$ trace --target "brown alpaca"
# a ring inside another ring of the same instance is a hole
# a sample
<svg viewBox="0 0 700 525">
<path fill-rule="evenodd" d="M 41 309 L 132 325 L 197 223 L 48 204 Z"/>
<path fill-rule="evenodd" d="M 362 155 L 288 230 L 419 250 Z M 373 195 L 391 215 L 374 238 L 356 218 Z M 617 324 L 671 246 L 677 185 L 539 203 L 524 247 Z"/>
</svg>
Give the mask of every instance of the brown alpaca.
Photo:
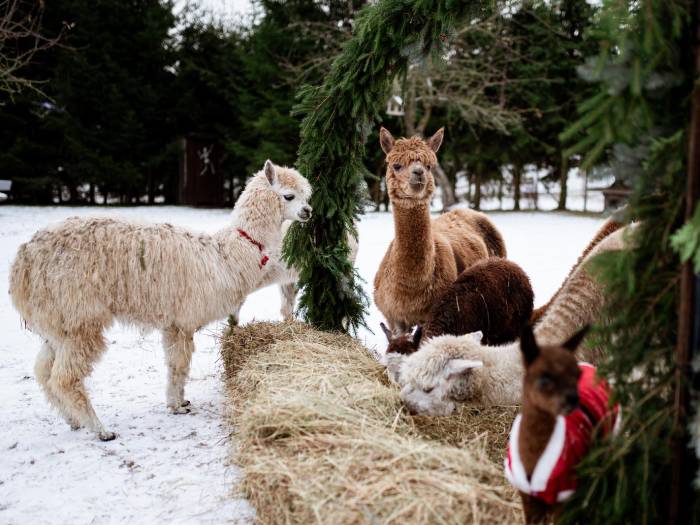
<svg viewBox="0 0 700 525">
<path fill-rule="evenodd" d="M 455 210 L 442 215 L 431 221 L 429 206 L 435 186 L 431 170 L 437 162 L 436 154 L 442 142 L 444 132 L 442 128 L 426 141 L 418 137 L 396 139 L 383 127 L 380 131 L 380 142 L 387 159 L 386 185 L 393 208 L 395 236 L 382 261 L 374 280 L 374 301 L 395 333 L 405 332 L 407 328 L 427 321 L 434 301 L 457 277 L 461 272 L 479 260 L 492 256 L 506 257 L 504 239 L 486 215 L 472 210 Z"/>
<path fill-rule="evenodd" d="M 497 257 L 492 257 L 478 262 L 460 274 L 453 284 L 438 297 L 431 310 L 429 320 L 423 327 L 419 326 L 413 335 L 407 334 L 395 336 L 382 324 L 382 328 L 390 342 L 386 353 L 411 354 L 417 350 L 421 341 L 440 335 L 461 335 L 481 331 L 483 335 L 482 344 L 499 345 L 515 341 L 532 314 L 534 294 L 527 274 L 516 263 Z"/>
<path fill-rule="evenodd" d="M 525 369 L 521 415 L 517 416 L 512 428 L 505 468 L 506 477 L 520 491 L 526 523 L 543 523 L 556 516 L 562 502 L 572 494 L 576 487 L 575 468 L 588 451 L 597 426 L 604 434 L 611 432 L 617 413 L 617 407 L 610 408 L 610 387 L 605 381 L 596 379 L 594 366 L 576 361 L 575 352 L 587 333 L 588 325 L 560 345 L 538 346 L 530 326 L 522 330 L 520 345 Z"/>
<path fill-rule="evenodd" d="M 600 228 L 579 257 L 560 287 L 550 299 L 547 303 L 539 307 L 532 312 L 530 323 L 534 325 L 540 320 L 547 310 L 554 302 L 570 278 L 590 252 L 604 239 L 611 234 L 624 226 L 617 212 L 607 220 Z"/>
</svg>

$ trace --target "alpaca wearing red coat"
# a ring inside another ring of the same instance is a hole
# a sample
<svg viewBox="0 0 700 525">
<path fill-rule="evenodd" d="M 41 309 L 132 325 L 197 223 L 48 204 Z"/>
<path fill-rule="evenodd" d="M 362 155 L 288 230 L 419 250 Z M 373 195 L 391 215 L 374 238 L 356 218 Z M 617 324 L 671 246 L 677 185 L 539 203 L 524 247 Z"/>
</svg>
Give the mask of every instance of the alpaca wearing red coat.
<svg viewBox="0 0 700 525">
<path fill-rule="evenodd" d="M 505 467 L 506 478 L 520 491 L 526 523 L 540 523 L 545 521 L 552 512 L 556 512 L 558 504 L 573 494 L 576 487 L 575 468 L 589 450 L 595 429 L 599 426 L 602 436 L 610 433 L 617 418 L 618 407 L 610 407 L 610 387 L 605 381 L 596 378 L 594 366 L 577 362 L 574 353 L 585 336 L 588 326 L 559 346 L 538 346 L 530 327 L 526 327 L 521 334 L 521 346 L 526 372 L 524 378 L 522 412 L 516 417 L 511 432 Z"/>
</svg>

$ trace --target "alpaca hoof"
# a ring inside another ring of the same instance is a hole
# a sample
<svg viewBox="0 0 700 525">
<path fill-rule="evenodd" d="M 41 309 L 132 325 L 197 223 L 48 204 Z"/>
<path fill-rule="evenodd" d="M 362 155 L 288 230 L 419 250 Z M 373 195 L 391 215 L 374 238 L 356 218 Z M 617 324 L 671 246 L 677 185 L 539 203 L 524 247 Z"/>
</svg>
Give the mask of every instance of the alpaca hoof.
<svg viewBox="0 0 700 525">
<path fill-rule="evenodd" d="M 186 407 L 190 405 L 191 404 L 189 400 L 184 400 L 181 404 L 180 406 L 182 407 Z"/>
<path fill-rule="evenodd" d="M 191 409 L 187 407 L 183 406 L 178 406 L 180 407 L 172 407 L 170 411 L 174 414 L 187 414 L 191 412 Z"/>
<path fill-rule="evenodd" d="M 70 422 L 69 424 L 70 428 L 72 431 L 76 431 L 80 429 L 81 427 L 81 425 L 79 423 L 75 422 Z"/>
<path fill-rule="evenodd" d="M 103 431 L 98 433 L 98 436 L 101 441 L 111 441 L 115 439 L 117 435 L 113 432 L 109 431 Z"/>
</svg>

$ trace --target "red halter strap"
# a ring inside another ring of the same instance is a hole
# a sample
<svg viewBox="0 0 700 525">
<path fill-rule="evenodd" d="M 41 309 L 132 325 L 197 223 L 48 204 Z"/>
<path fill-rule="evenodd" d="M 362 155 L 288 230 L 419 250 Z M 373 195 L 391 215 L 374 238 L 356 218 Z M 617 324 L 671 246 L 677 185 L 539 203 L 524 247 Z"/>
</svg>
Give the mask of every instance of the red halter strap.
<svg viewBox="0 0 700 525">
<path fill-rule="evenodd" d="M 238 233 L 256 247 L 257 247 L 260 252 L 263 256 L 259 263 L 259 267 L 262 269 L 268 261 L 269 257 L 262 252 L 264 252 L 264 248 L 263 244 L 259 242 L 254 239 L 245 231 L 239 228 L 237 228 Z"/>
</svg>

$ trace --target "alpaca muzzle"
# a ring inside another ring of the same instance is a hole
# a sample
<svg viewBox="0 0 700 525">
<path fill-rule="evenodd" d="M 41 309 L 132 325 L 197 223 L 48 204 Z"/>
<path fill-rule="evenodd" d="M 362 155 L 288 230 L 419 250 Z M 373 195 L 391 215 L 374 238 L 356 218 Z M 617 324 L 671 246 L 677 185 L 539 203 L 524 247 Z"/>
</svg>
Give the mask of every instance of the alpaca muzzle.
<svg viewBox="0 0 700 525">
<path fill-rule="evenodd" d="M 311 218 L 312 212 L 312 208 L 309 206 L 304 206 L 298 213 L 299 220 L 302 222 L 306 222 Z"/>
<path fill-rule="evenodd" d="M 426 178 L 425 173 L 423 169 L 416 169 L 411 172 L 410 180 L 409 178 L 409 184 L 412 190 L 417 191 L 421 191 L 425 187 L 426 183 Z"/>
</svg>

